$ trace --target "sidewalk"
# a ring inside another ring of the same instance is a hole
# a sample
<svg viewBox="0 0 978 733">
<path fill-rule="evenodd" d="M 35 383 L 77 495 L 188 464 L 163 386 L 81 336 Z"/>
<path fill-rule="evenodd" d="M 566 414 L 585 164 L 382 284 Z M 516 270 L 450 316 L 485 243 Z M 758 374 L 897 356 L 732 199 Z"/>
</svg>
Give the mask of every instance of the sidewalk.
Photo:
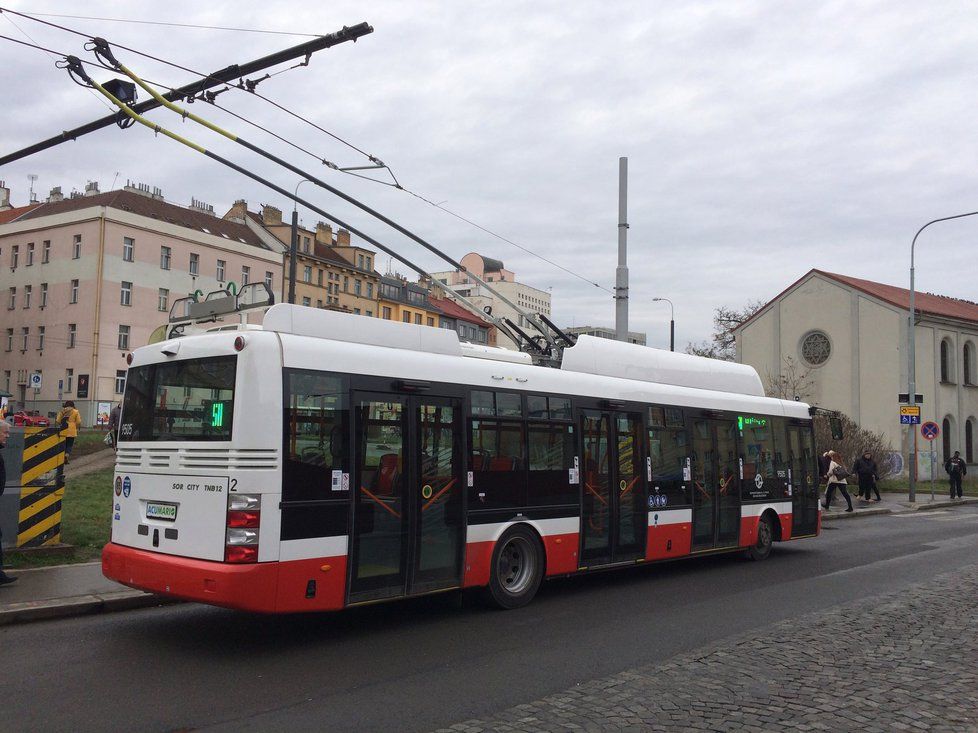
<svg viewBox="0 0 978 733">
<path fill-rule="evenodd" d="M 850 490 L 854 511 L 850 513 L 845 511 L 846 507 L 845 499 L 836 492 L 831 509 L 822 513 L 822 521 L 829 521 L 884 514 L 895 514 L 956 506 L 966 504 L 978 503 L 978 497 L 965 497 L 959 500 L 950 501 L 945 484 L 942 491 L 936 491 L 932 502 L 929 487 L 926 491 L 916 490 L 916 503 L 909 503 L 907 493 L 899 493 L 881 492 L 881 502 L 868 502 L 857 499 L 855 494 Z M 824 489 L 821 496 L 824 502 Z"/>
<path fill-rule="evenodd" d="M 0 588 L 0 626 L 9 624 L 92 613 L 131 609 L 162 604 L 170 601 L 157 596 L 128 588 L 105 578 L 102 574 L 100 561 L 21 570 L 14 570 L 9 573 L 18 578 L 18 582 Z"/>
</svg>

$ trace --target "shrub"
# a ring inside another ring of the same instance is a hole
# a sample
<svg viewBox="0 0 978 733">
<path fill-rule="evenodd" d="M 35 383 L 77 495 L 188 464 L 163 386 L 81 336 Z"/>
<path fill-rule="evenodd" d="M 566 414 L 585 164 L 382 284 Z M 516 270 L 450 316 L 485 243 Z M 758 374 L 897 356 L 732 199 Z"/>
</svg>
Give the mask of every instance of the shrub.
<svg viewBox="0 0 978 733">
<path fill-rule="evenodd" d="M 828 416 L 817 415 L 814 419 L 816 446 L 819 455 L 828 450 L 834 450 L 842 456 L 844 465 L 851 468 L 856 458 L 866 451 L 870 451 L 878 467 L 880 480 L 891 474 L 890 463 L 886 456 L 893 450 L 889 441 L 884 434 L 861 429 L 855 421 L 845 415 L 840 415 L 844 437 L 840 440 L 833 439 Z"/>
</svg>

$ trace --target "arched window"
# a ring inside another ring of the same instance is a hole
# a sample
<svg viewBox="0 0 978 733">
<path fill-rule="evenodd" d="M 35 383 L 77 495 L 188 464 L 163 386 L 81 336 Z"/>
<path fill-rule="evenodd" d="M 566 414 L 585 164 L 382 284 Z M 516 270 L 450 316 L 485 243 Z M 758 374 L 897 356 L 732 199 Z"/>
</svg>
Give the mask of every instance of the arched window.
<svg viewBox="0 0 978 733">
<path fill-rule="evenodd" d="M 965 459 L 968 464 L 971 464 L 975 462 L 975 440 L 974 436 L 975 432 L 975 423 L 976 421 L 974 417 L 970 417 L 966 422 L 965 431 Z"/>
<path fill-rule="evenodd" d="M 940 381 L 943 383 L 948 383 L 952 381 L 951 360 L 951 345 L 948 339 L 941 340 L 940 351 Z"/>
<path fill-rule="evenodd" d="M 942 444 L 943 452 L 942 461 L 945 461 L 952 456 L 951 443 L 951 422 L 949 418 L 945 417 L 942 422 L 942 426 L 941 430 L 942 434 Z"/>
<path fill-rule="evenodd" d="M 973 342 L 969 341 L 965 343 L 963 350 L 963 383 L 967 385 L 974 385 L 978 384 L 978 379 L 976 379 L 975 369 L 978 364 L 976 364 L 975 346 Z"/>
</svg>

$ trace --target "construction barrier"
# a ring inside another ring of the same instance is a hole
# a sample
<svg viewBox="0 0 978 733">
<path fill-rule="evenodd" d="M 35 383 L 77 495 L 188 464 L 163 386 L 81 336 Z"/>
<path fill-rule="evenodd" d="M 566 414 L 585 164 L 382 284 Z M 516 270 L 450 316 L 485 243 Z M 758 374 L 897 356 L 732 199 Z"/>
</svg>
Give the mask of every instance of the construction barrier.
<svg viewBox="0 0 978 733">
<path fill-rule="evenodd" d="M 61 540 L 62 501 L 65 491 L 64 468 L 65 441 L 58 428 L 24 428 L 22 462 L 20 469 L 20 496 L 16 548 L 59 544 Z"/>
</svg>

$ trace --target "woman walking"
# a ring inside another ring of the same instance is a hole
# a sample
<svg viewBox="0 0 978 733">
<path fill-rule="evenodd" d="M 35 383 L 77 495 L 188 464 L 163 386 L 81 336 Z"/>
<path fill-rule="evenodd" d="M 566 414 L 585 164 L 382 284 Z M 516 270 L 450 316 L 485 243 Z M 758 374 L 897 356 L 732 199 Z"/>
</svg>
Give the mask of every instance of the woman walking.
<svg viewBox="0 0 978 733">
<path fill-rule="evenodd" d="M 826 475 L 827 485 L 824 508 L 828 511 L 831 506 L 835 490 L 838 489 L 847 502 L 848 508 L 844 511 L 852 513 L 853 509 L 851 498 L 847 490 L 847 486 L 846 477 L 849 473 L 842 464 L 842 457 L 835 451 L 829 451 L 829 455 L 830 461 L 828 470 Z"/>
</svg>

